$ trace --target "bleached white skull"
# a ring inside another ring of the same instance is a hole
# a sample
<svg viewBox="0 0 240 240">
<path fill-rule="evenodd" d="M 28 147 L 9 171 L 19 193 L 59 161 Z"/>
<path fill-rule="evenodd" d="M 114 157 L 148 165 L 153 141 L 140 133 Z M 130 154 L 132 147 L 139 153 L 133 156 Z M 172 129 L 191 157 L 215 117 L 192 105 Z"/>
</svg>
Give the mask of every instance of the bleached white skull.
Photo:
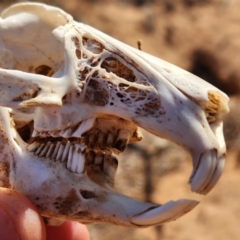
<svg viewBox="0 0 240 240">
<path fill-rule="evenodd" d="M 22 3 L 13 6 L 3 12 L 0 21 L 0 182 L 0 186 L 14 189 L 26 195 L 39 209 L 43 216 L 61 221 L 68 219 L 84 223 L 109 222 L 120 225 L 140 227 L 159 224 L 176 219 L 197 205 L 197 201 L 184 199 L 169 202 L 163 205 L 141 202 L 115 192 L 113 188 L 118 161 L 115 155 L 123 151 L 129 143 L 138 141 L 142 138 L 138 127 L 143 128 L 157 136 L 171 140 L 184 148 L 191 154 L 193 161 L 193 171 L 190 181 L 192 191 L 205 194 L 211 190 L 219 179 L 224 165 L 226 149 L 222 129 L 221 115 L 228 112 L 228 97 L 216 88 L 193 75 L 177 67 L 124 44 L 89 26 L 74 21 L 71 16 L 57 8 L 42 4 Z"/>
</svg>

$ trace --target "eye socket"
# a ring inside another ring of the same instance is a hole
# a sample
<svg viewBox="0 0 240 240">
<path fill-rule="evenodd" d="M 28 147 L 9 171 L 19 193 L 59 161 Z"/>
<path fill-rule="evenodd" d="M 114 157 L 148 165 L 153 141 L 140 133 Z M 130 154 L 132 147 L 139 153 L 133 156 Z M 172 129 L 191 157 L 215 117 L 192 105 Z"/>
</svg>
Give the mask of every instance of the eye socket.
<svg viewBox="0 0 240 240">
<path fill-rule="evenodd" d="M 51 77 L 54 73 L 53 69 L 50 67 L 46 65 L 41 65 L 36 68 L 35 69 L 35 73 L 38 74 L 47 76 Z"/>
</svg>

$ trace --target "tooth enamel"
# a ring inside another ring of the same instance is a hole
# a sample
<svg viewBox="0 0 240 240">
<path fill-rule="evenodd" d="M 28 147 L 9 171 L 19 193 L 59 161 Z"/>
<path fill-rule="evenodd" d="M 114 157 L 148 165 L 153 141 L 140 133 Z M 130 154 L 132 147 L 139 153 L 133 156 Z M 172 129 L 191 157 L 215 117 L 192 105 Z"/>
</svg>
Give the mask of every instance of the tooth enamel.
<svg viewBox="0 0 240 240">
<path fill-rule="evenodd" d="M 102 165 L 103 161 L 103 154 L 101 152 L 97 152 L 97 153 L 94 160 L 95 165 Z"/>
<path fill-rule="evenodd" d="M 32 135 L 32 137 L 36 137 L 39 136 L 39 132 L 38 131 L 34 129 Z"/>
<path fill-rule="evenodd" d="M 67 161 L 67 157 L 69 152 L 70 146 L 70 142 L 68 141 L 64 149 L 63 156 L 62 154 L 61 162 L 63 162 Z"/>
<path fill-rule="evenodd" d="M 111 147 L 113 146 L 115 138 L 114 134 L 110 132 L 108 132 L 106 144 L 106 146 L 110 148 Z"/>
<path fill-rule="evenodd" d="M 133 217 L 131 220 L 131 222 L 137 225 L 140 225 L 145 226 L 159 224 L 167 222 L 174 220 L 189 211 L 193 209 L 199 202 L 193 200 L 181 199 L 177 201 L 170 201 L 156 208 L 151 209 L 145 212 Z"/>
<path fill-rule="evenodd" d="M 200 160 L 198 168 L 196 170 L 195 174 L 192 179 L 191 184 L 191 190 L 195 192 L 201 193 L 201 191 L 203 191 L 207 184 L 210 180 L 213 174 L 216 164 L 216 152 L 215 150 L 211 150 L 204 153 L 200 158 Z"/>
<path fill-rule="evenodd" d="M 104 157 L 103 169 L 104 173 L 110 177 L 110 179 L 114 179 L 118 164 L 118 162 L 116 158 L 112 156 L 110 152 L 108 151 L 106 151 Z"/>
<path fill-rule="evenodd" d="M 125 129 L 120 129 L 118 133 L 118 136 L 116 141 L 114 145 L 114 149 L 115 148 L 122 152 L 123 151 L 126 149 L 128 142 L 129 144 L 129 140 L 131 136 L 131 135 L 130 131 Z"/>
<path fill-rule="evenodd" d="M 85 156 L 86 160 L 86 163 L 89 165 L 94 163 L 94 159 L 95 155 L 94 151 L 91 150 L 86 153 L 86 158 Z"/>
<path fill-rule="evenodd" d="M 73 167 L 74 163 L 73 164 L 72 160 L 73 155 L 74 147 L 73 145 L 70 145 L 69 150 L 67 162 L 67 169 L 72 170 L 70 171 L 75 172 L 74 169 L 74 165 Z"/>
<path fill-rule="evenodd" d="M 53 137 L 60 137 L 60 133 L 59 135 L 60 131 L 52 131 L 54 132 L 49 132 L 49 134 Z"/>
<path fill-rule="evenodd" d="M 97 142 L 98 148 L 99 146 L 102 150 L 105 146 L 106 144 L 105 141 L 106 143 L 106 138 L 107 138 L 106 134 L 102 132 L 99 132 L 97 136 Z"/>
<path fill-rule="evenodd" d="M 43 138 L 43 137 L 47 137 L 48 136 L 48 132 L 39 132 L 39 136 Z"/>
<path fill-rule="evenodd" d="M 72 136 L 72 133 L 73 129 L 71 128 L 66 128 L 68 129 L 61 130 L 59 134 L 63 137 L 66 138 L 68 138 Z"/>
<path fill-rule="evenodd" d="M 96 146 L 97 137 L 96 134 L 89 134 L 88 137 L 88 146 L 91 148 L 95 148 Z"/>
<path fill-rule="evenodd" d="M 40 143 L 36 142 L 34 142 L 27 147 L 28 151 L 33 152 L 37 151 L 36 150 L 40 145 Z"/>
<path fill-rule="evenodd" d="M 85 159 L 82 153 L 80 151 L 78 154 L 77 167 L 77 171 L 76 169 L 77 173 L 83 173 L 84 172 L 85 160 Z"/>
<path fill-rule="evenodd" d="M 39 157 L 44 157 L 48 150 L 51 143 L 50 141 L 48 142 L 47 143 L 45 146 L 42 150 L 40 154 L 39 153 Z"/>
<path fill-rule="evenodd" d="M 59 148 L 61 144 L 60 142 L 56 142 L 58 143 L 56 144 L 53 152 L 51 156 L 52 159 L 57 159 L 57 155 L 59 151 Z"/>
<path fill-rule="evenodd" d="M 95 122 L 95 118 L 89 118 L 80 123 L 78 128 L 76 129 L 72 135 L 74 137 L 80 137 L 87 131 L 92 128 Z"/>
<path fill-rule="evenodd" d="M 208 184 L 205 188 L 201 193 L 203 194 L 207 194 L 215 185 L 219 179 L 220 177 L 225 164 L 225 156 L 221 156 L 218 161 L 217 164 L 216 168 L 215 169 L 211 179 Z"/>
<path fill-rule="evenodd" d="M 51 143 L 49 147 L 48 152 L 46 154 L 46 158 L 50 158 L 50 157 L 53 152 L 53 150 L 55 146 L 56 145 Z"/>
<path fill-rule="evenodd" d="M 62 157 L 64 150 L 65 146 L 62 144 L 60 144 L 56 159 L 58 161 L 59 161 L 63 158 Z"/>
<path fill-rule="evenodd" d="M 39 154 L 45 146 L 45 144 L 41 144 L 35 153 L 35 155 L 39 155 Z"/>
</svg>

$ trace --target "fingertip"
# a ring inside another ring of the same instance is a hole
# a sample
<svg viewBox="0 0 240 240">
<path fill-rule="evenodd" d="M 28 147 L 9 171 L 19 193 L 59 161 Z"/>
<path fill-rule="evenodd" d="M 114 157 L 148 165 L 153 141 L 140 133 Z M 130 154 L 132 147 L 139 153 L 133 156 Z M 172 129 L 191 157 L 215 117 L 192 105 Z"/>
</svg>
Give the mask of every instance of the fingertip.
<svg viewBox="0 0 240 240">
<path fill-rule="evenodd" d="M 46 226 L 46 232 L 47 240 L 56 240 L 54 239 L 63 240 L 90 240 L 89 234 L 87 229 L 86 226 L 77 222 L 67 221 L 66 220 L 63 224 L 57 227 L 53 226 Z"/>
<path fill-rule="evenodd" d="M 6 228 L 2 227 L 1 234 L 15 234 L 20 237 L 16 238 L 5 238 L 8 239 L 14 239 L 35 240 L 45 240 L 46 238 L 45 230 L 43 221 L 36 208 L 31 202 L 31 201 L 21 194 L 14 191 L 10 189 L 0 188 L 0 218 Z M 12 227 L 12 231 L 10 230 Z"/>
</svg>

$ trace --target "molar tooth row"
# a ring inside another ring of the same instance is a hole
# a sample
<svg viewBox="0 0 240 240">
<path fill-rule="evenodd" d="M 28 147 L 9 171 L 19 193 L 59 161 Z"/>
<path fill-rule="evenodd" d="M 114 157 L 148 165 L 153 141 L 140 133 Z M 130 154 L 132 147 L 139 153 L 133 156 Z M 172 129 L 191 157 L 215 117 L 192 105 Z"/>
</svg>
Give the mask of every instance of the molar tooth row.
<svg viewBox="0 0 240 240">
<path fill-rule="evenodd" d="M 99 166 L 106 175 L 113 179 L 115 175 L 117 169 L 118 163 L 118 161 L 115 156 L 114 157 L 110 151 L 101 152 L 103 151 L 95 151 L 91 150 L 87 152 L 85 156 L 87 166 L 88 165 L 94 165 Z"/>
<path fill-rule="evenodd" d="M 87 144 L 89 148 L 97 149 L 98 148 L 103 149 L 108 148 L 112 148 L 116 150 L 118 152 L 123 152 L 126 148 L 128 144 L 131 137 L 131 133 L 129 130 L 125 129 L 119 129 L 118 132 L 118 136 L 116 137 L 113 133 L 109 132 L 106 134 L 100 131 L 99 131 L 96 133 L 90 133 L 87 138 Z"/>
</svg>

